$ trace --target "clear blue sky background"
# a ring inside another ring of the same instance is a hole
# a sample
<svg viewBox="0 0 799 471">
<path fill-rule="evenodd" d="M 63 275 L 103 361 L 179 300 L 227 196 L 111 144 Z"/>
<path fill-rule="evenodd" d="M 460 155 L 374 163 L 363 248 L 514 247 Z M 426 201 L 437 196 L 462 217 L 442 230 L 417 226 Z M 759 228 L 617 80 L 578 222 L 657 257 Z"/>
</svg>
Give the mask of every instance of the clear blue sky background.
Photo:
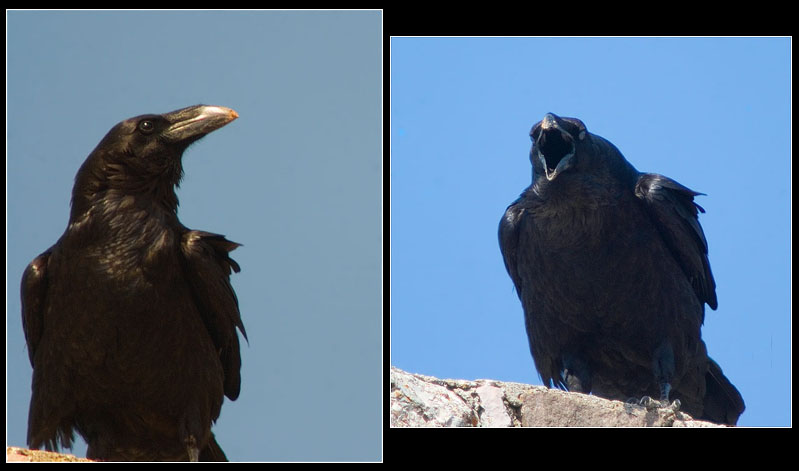
<svg viewBox="0 0 799 471">
<path fill-rule="evenodd" d="M 235 108 L 240 118 L 191 147 L 184 156 L 185 178 L 179 190 L 181 221 L 189 227 L 220 233 L 244 245 L 232 254 L 243 270 L 232 277 L 250 342 L 243 345 L 242 396 L 235 402 L 226 401 L 214 432 L 231 460 L 380 460 L 382 456 L 382 152 L 382 13 L 378 11 L 141 12 L 50 12 L 10 11 L 7 20 L 7 445 L 25 446 L 31 370 L 20 321 L 19 281 L 26 264 L 58 239 L 66 227 L 74 175 L 88 154 L 115 123 L 138 114 L 165 112 L 200 103 Z M 86 446 L 81 443 L 73 452 L 83 456 Z"/>
<path fill-rule="evenodd" d="M 709 351 L 745 397 L 747 409 L 738 424 L 748 426 L 786 426 L 791 424 L 790 198 L 791 40 L 786 38 L 392 38 L 390 42 L 391 235 L 390 248 L 391 326 L 390 362 L 403 370 L 448 378 L 483 378 L 541 384 L 529 352 L 520 303 L 504 267 L 497 242 L 497 225 L 506 207 L 531 183 L 528 130 L 548 112 L 581 118 L 589 130 L 612 141 L 638 170 L 664 174 L 706 195 L 696 199 L 708 212 L 700 216 L 709 244 L 711 266 L 716 279 L 719 309 L 707 311 L 703 334 Z"/>
</svg>

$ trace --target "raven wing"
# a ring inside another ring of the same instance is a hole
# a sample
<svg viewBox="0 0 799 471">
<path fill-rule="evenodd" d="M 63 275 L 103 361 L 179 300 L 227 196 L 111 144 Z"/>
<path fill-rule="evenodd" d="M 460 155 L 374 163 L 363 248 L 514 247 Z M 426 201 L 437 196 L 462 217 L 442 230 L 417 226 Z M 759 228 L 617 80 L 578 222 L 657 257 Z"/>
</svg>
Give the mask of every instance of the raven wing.
<svg viewBox="0 0 799 471">
<path fill-rule="evenodd" d="M 43 333 L 44 325 L 43 312 L 47 289 L 47 266 L 52 248 L 48 249 L 33 260 L 28 266 L 23 274 L 21 288 L 22 322 L 30 360 L 33 366 L 35 354 Z"/>
<path fill-rule="evenodd" d="M 499 240 L 500 248 L 506 268 L 518 292 L 520 290 L 521 280 L 517 270 L 517 252 L 519 237 L 519 233 L 518 224 L 525 210 L 517 205 L 518 201 L 509 206 L 500 222 L 499 229 Z"/>
<path fill-rule="evenodd" d="M 529 346 L 537 369 L 545 385 L 549 387 L 555 386 L 565 389 L 566 386 L 560 374 L 561 365 L 550 349 L 551 343 L 537 331 L 537 327 L 533 321 L 534 317 L 525 306 L 525 299 L 529 299 L 531 293 L 524 291 L 523 272 L 527 270 L 524 274 L 529 277 L 530 271 L 537 268 L 521 262 L 519 251 L 520 239 L 524 230 L 523 224 L 525 220 L 527 210 L 522 201 L 526 195 L 524 193 L 519 199 L 508 207 L 500 222 L 498 232 L 500 249 L 508 272 L 514 284 L 517 294 L 522 302 L 524 310 L 525 325 L 528 336 Z"/>
<path fill-rule="evenodd" d="M 717 300 L 715 290 L 715 283 L 707 257 L 708 247 L 704 233 L 698 221 L 698 211 L 705 212 L 702 207 L 693 202 L 694 196 L 703 194 L 694 191 L 667 177 L 656 174 L 641 174 L 635 186 L 635 195 L 642 201 L 669 249 L 689 280 L 699 300 L 707 304 L 713 309 L 717 309 Z M 702 315 L 704 320 L 704 309 Z"/>
<path fill-rule="evenodd" d="M 238 398 L 240 390 L 240 369 L 241 365 L 240 346 L 236 331 L 237 327 L 247 340 L 246 332 L 241 319 L 237 298 L 230 282 L 229 276 L 232 270 L 236 272 L 240 271 L 239 265 L 229 257 L 229 252 L 241 245 L 226 239 L 223 235 L 194 230 L 183 233 L 181 248 L 185 263 L 184 269 L 195 300 L 207 329 L 219 354 L 225 376 L 224 381 L 225 395 L 232 400 Z"/>
</svg>

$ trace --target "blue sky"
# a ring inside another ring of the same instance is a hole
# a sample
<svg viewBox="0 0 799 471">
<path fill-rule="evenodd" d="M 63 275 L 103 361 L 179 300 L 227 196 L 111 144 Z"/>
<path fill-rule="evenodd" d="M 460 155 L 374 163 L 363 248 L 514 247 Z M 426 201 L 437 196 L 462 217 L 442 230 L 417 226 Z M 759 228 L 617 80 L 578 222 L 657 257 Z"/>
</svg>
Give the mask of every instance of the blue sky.
<svg viewBox="0 0 799 471">
<path fill-rule="evenodd" d="M 790 38 L 445 38 L 393 37 L 390 42 L 390 209 L 391 364 L 407 371 L 446 378 L 485 379 L 541 384 L 528 349 L 521 305 L 503 265 L 497 241 L 497 225 L 505 209 L 531 182 L 529 129 L 548 112 L 583 119 L 589 131 L 611 140 L 638 170 L 663 174 L 705 195 L 696 201 L 708 211 L 700 216 L 709 244 L 709 257 L 717 285 L 718 311 L 707 310 L 703 333 L 709 352 L 745 397 L 747 409 L 739 420 L 739 426 L 787 426 L 791 424 L 790 196 L 791 46 Z"/>
<path fill-rule="evenodd" d="M 382 459 L 382 115 L 382 12 L 376 11 L 140 12 L 52 12 L 10 11 L 7 20 L 7 445 L 25 446 L 31 370 L 20 321 L 19 281 L 26 264 L 58 239 L 66 227 L 74 175 L 88 154 L 115 123 L 138 114 L 165 112 L 200 103 L 230 107 L 241 117 L 191 147 L 184 156 L 185 177 L 179 191 L 181 221 L 189 227 L 223 234 L 244 245 L 232 254 L 243 270 L 232 277 L 250 342 L 243 345 L 242 394 L 236 402 L 226 401 L 214 433 L 230 459 L 249 461 L 373 461 Z M 85 455 L 84 443 L 72 451 Z"/>
</svg>

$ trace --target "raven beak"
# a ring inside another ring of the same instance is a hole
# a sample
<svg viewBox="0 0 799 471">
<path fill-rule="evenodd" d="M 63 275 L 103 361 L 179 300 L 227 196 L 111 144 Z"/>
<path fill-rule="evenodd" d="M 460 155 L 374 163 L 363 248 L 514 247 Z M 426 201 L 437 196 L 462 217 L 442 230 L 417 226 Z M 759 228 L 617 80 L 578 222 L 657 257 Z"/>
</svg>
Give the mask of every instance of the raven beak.
<svg viewBox="0 0 799 471">
<path fill-rule="evenodd" d="M 537 156 L 543 167 L 548 181 L 554 180 L 558 175 L 572 166 L 572 159 L 575 153 L 576 148 L 575 143 L 575 138 L 558 123 L 558 117 L 550 113 L 548 113 L 541 122 L 539 132 L 534 137 Z"/>
<path fill-rule="evenodd" d="M 238 118 L 237 112 L 229 108 L 216 106 L 201 105 L 197 105 L 169 113 L 164 115 L 167 120 L 172 123 L 168 128 L 164 130 L 162 136 L 169 141 L 176 142 L 191 139 L 196 139 L 220 128 Z"/>
</svg>

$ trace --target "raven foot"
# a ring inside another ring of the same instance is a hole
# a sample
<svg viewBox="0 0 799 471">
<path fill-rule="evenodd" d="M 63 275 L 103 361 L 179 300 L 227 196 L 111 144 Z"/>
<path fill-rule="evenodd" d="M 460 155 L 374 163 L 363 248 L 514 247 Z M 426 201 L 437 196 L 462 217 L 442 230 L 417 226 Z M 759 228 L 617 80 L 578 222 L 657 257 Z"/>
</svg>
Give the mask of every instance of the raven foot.
<svg viewBox="0 0 799 471">
<path fill-rule="evenodd" d="M 645 396 L 640 399 L 634 398 L 627 399 L 626 403 L 632 405 L 639 405 L 645 407 L 649 411 L 657 409 L 664 409 L 668 408 L 675 412 L 679 411 L 681 404 L 680 400 L 677 399 L 670 403 L 667 399 L 655 400 L 648 396 Z"/>
</svg>

